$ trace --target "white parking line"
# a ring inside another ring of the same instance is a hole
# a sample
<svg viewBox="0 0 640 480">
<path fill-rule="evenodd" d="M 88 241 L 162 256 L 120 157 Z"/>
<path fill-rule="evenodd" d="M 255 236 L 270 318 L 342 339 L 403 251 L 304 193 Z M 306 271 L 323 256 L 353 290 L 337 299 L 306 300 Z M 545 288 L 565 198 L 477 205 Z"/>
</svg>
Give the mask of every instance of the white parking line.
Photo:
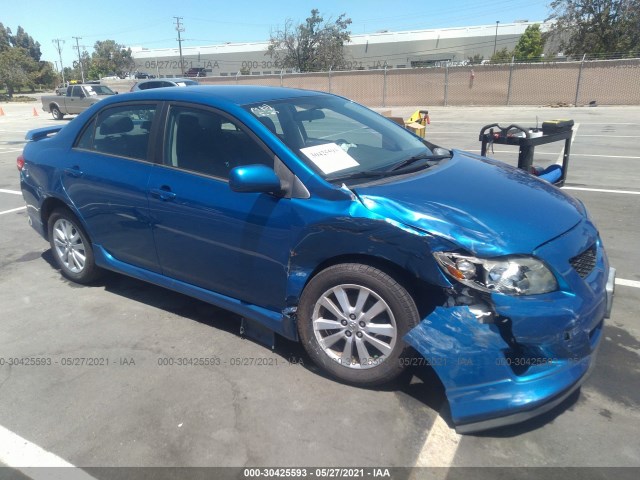
<svg viewBox="0 0 640 480">
<path fill-rule="evenodd" d="M 562 166 L 563 164 L 565 148 L 564 143 L 555 163 L 558 165 Z M 580 123 L 575 123 L 572 133 L 572 136 L 570 140 L 570 147 L 572 146 L 576 137 L 578 129 L 580 125 Z"/>
<path fill-rule="evenodd" d="M 447 468 L 451 467 L 454 458 L 461 439 L 461 435 L 457 434 L 454 429 L 451 429 L 439 414 L 432 426 L 418 457 L 415 467 L 443 467 Z"/>
<path fill-rule="evenodd" d="M 640 125 L 639 123 L 635 122 L 588 122 L 583 125 L 632 125 L 630 126 Z M 472 124 L 483 125 L 483 122 L 473 121 L 449 120 L 437 120 L 437 124 L 443 124 L 447 123 L 458 124 Z M 507 124 L 525 124 L 531 122 L 531 118 L 527 120 L 509 120 Z"/>
<path fill-rule="evenodd" d="M 23 438 L 0 425 L 0 462 L 9 467 L 20 470 L 34 480 L 66 479 L 81 480 L 94 480 L 96 479 L 85 472 L 52 453 L 47 451 Z M 58 467 L 67 467 L 59 470 Z M 49 467 L 44 469 L 41 467 Z"/>
<path fill-rule="evenodd" d="M 20 207 L 4 211 L 0 211 L 0 215 L 16 212 L 26 209 L 26 206 L 21 206 L 23 207 Z"/>
<path fill-rule="evenodd" d="M 22 193 L 21 191 L 4 189 L 0 189 L 0 193 L 5 193 L 10 194 L 21 195 Z"/>
<path fill-rule="evenodd" d="M 571 156 L 585 157 L 604 158 L 630 159 L 640 159 L 640 156 L 631 156 L 609 155 L 587 154 L 579 153 L 575 153 L 575 155 L 572 151 Z"/>
<path fill-rule="evenodd" d="M 640 281 L 631 280 L 619 278 L 616 278 L 616 282 L 615 280 L 616 285 L 626 286 L 636 288 L 640 288 Z"/>
<path fill-rule="evenodd" d="M 617 138 L 640 138 L 640 136 L 636 135 L 611 135 L 591 134 L 581 134 L 580 137 L 596 137 Z"/>
<path fill-rule="evenodd" d="M 595 192 L 606 193 L 627 194 L 636 195 L 640 195 L 640 191 L 615 190 L 609 189 L 589 188 L 581 187 L 577 187 L 563 186 L 562 189 L 570 190 L 583 191 Z"/>
</svg>

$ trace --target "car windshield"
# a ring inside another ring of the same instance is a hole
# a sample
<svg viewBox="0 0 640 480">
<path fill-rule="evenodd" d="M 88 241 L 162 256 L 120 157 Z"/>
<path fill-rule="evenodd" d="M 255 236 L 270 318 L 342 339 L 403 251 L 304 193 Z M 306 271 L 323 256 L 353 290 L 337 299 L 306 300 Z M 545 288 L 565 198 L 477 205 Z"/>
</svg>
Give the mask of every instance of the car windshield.
<svg viewBox="0 0 640 480">
<path fill-rule="evenodd" d="M 416 137 L 398 125 L 362 106 L 343 98 L 324 95 L 266 102 L 245 107 L 279 138 L 306 163 L 328 181 L 400 174 L 409 166 L 424 168 L 427 161 L 435 158 L 433 150 L 437 147 Z"/>
<path fill-rule="evenodd" d="M 101 95 L 113 95 L 116 93 L 108 87 L 103 85 L 92 85 L 86 87 L 90 94 Z"/>
<path fill-rule="evenodd" d="M 190 80 L 176 80 L 175 82 L 177 86 L 191 86 L 198 85 L 198 82 Z"/>
</svg>

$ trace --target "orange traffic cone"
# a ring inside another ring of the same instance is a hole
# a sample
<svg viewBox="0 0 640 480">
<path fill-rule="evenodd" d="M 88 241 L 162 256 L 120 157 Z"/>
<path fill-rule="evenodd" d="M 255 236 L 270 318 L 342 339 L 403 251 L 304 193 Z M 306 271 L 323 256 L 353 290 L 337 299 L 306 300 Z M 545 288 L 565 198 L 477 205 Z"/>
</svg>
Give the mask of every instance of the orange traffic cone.
<svg viewBox="0 0 640 480">
<path fill-rule="evenodd" d="M 5 116 L 5 112 L 3 110 L 1 106 L 0 108 L 0 116 Z"/>
<path fill-rule="evenodd" d="M 33 109 L 33 115 L 34 117 L 39 116 L 39 115 L 35 107 Z"/>
</svg>

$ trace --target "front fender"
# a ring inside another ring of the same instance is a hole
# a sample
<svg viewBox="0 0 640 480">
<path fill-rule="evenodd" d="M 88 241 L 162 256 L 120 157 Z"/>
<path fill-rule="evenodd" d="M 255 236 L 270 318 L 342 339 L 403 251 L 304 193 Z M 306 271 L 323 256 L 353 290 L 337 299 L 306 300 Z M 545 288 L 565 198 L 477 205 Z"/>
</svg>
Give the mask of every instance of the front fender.
<svg viewBox="0 0 640 480">
<path fill-rule="evenodd" d="M 322 208 L 325 202 L 298 201 L 298 208 L 292 209 L 294 217 L 293 222 L 298 228 L 289 257 L 287 288 L 286 293 L 288 306 L 296 306 L 303 289 L 313 275 L 323 266 L 338 258 L 348 261 L 349 257 L 359 258 L 368 257 L 392 263 L 412 276 L 438 286 L 447 287 L 451 285 L 436 264 L 431 254 L 434 250 L 443 248 L 444 240 L 375 213 L 365 208 L 356 198 L 351 201 L 340 202 L 341 212 L 324 213 Z M 336 202 L 329 202 L 334 209 Z"/>
</svg>

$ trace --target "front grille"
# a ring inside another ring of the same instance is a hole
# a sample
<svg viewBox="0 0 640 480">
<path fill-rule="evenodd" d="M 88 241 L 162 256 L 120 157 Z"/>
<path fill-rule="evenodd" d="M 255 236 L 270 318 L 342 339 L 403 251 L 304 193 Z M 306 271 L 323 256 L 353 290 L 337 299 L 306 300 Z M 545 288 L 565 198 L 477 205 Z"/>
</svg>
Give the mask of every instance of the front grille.
<svg viewBox="0 0 640 480">
<path fill-rule="evenodd" d="M 569 260 L 572 266 L 581 278 L 586 278 L 591 272 L 594 268 L 596 263 L 596 259 L 597 253 L 596 244 L 593 244 L 592 246 L 580 254 Z"/>
</svg>

